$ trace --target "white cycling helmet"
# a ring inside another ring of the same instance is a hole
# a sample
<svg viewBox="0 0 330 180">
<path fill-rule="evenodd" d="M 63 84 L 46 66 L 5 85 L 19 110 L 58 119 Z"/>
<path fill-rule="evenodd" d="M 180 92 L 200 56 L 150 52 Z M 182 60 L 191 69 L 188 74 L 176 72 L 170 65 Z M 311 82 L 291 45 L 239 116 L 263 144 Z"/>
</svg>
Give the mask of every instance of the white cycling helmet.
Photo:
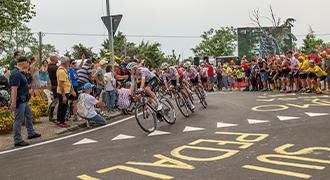
<svg viewBox="0 0 330 180">
<path fill-rule="evenodd" d="M 191 63 L 189 62 L 185 62 L 183 65 L 184 68 L 188 68 L 191 67 Z"/>
<path fill-rule="evenodd" d="M 161 65 L 161 69 L 167 69 L 169 66 L 169 64 L 167 63 L 162 63 Z"/>
<path fill-rule="evenodd" d="M 132 62 L 128 64 L 127 64 L 126 68 L 129 70 L 131 70 L 136 67 L 137 67 L 138 64 L 136 62 Z"/>
</svg>

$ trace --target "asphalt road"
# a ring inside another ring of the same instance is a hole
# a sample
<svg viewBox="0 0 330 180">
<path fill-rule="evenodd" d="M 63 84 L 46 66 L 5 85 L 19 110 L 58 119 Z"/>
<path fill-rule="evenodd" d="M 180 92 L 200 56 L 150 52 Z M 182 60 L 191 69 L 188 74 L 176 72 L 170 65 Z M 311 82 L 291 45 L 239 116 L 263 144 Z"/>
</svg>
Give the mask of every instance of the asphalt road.
<svg viewBox="0 0 330 180">
<path fill-rule="evenodd" d="M 162 122 L 157 129 L 166 134 L 152 136 L 148 136 L 138 127 L 134 118 L 128 118 L 104 128 L 40 145 L 25 149 L 0 153 L 0 180 L 37 180 L 82 179 L 86 180 L 111 179 L 208 179 L 240 180 L 253 179 L 259 180 L 296 179 L 307 179 L 326 180 L 330 179 L 330 99 L 328 95 L 299 94 L 276 94 L 230 92 L 209 94 L 207 98 L 209 106 L 204 110 L 199 103 L 195 113 L 188 118 L 184 118 L 178 113 L 177 123 L 171 126 Z M 92 143 L 72 145 L 84 139 Z M 123 139 L 113 140 L 119 135 L 130 139 Z"/>
</svg>

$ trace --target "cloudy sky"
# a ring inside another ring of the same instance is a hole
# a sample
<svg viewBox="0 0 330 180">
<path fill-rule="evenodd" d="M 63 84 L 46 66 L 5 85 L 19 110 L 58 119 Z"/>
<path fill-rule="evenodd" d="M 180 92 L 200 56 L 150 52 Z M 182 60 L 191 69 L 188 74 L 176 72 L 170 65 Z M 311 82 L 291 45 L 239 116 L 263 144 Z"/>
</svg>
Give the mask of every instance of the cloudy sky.
<svg viewBox="0 0 330 180">
<path fill-rule="evenodd" d="M 328 22 L 330 2 L 329 0 L 222 0 L 110 0 L 111 14 L 123 14 L 123 18 L 119 28 L 124 34 L 129 35 L 194 36 L 191 38 L 129 37 L 127 41 L 132 41 L 138 43 L 143 40 L 152 42 L 156 41 L 162 43 L 162 50 L 169 54 L 173 49 L 184 57 L 188 57 L 193 55 L 190 49 L 198 44 L 200 39 L 194 37 L 211 28 L 216 28 L 224 26 L 244 27 L 249 26 L 253 26 L 249 17 L 249 13 L 255 9 L 259 9 L 262 15 L 269 16 L 269 5 L 272 5 L 276 15 L 283 18 L 292 17 L 297 20 L 293 32 L 297 35 L 303 35 L 308 34 L 309 24 L 317 34 L 322 34 L 318 37 L 330 42 L 330 23 Z M 105 0 L 32 0 L 32 3 L 36 5 L 37 16 L 27 25 L 35 32 L 62 33 L 97 34 L 106 34 L 107 32 L 100 18 L 102 16 L 106 14 L 106 7 Z M 44 42 L 54 44 L 62 54 L 65 49 L 70 50 L 73 44 L 82 43 L 87 46 L 92 47 L 95 52 L 99 52 L 100 45 L 105 38 L 101 36 L 63 36 L 46 34 L 44 38 Z M 270 25 L 270 23 L 264 18 L 263 25 Z M 300 45 L 303 36 L 298 36 Z"/>
</svg>

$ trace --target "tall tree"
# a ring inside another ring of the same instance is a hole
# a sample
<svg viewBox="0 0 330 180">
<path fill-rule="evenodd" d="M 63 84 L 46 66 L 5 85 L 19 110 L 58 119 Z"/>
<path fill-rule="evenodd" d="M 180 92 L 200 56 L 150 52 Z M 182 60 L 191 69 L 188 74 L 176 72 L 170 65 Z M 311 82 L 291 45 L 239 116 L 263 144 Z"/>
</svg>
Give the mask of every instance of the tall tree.
<svg viewBox="0 0 330 180">
<path fill-rule="evenodd" d="M 303 41 L 303 45 L 301 49 L 305 54 L 309 54 L 314 50 L 318 48 L 323 46 L 324 44 L 323 40 L 321 39 L 316 38 L 315 33 L 311 27 L 309 28 L 309 32 L 306 37 Z"/>
<path fill-rule="evenodd" d="M 165 61 L 164 54 L 161 50 L 161 44 L 156 42 L 155 43 L 145 42 L 143 41 L 136 47 L 137 53 L 139 56 L 139 58 L 145 60 L 146 65 L 154 68 L 158 67 Z"/>
<path fill-rule="evenodd" d="M 3 43 L 1 47 L 0 54 L 1 60 L 1 64 L 9 64 L 9 62 L 13 59 L 13 55 L 15 51 L 20 51 L 27 54 L 27 55 L 31 55 L 31 50 L 33 47 L 37 47 L 37 40 L 32 33 L 30 28 L 28 28 L 25 24 L 21 24 L 21 25 L 11 31 L 7 31 L 2 33 L 2 41 Z"/>
<path fill-rule="evenodd" d="M 221 28 L 216 30 L 212 28 L 209 31 L 205 32 L 201 35 L 202 41 L 194 48 L 192 48 L 192 50 L 196 56 L 211 56 L 215 57 L 222 56 L 227 56 L 232 55 L 236 47 L 237 34 L 236 30 L 232 27 L 223 27 Z"/>
<path fill-rule="evenodd" d="M 0 20 L 1 24 L 0 29 L 0 34 L 1 34 L 6 31 L 11 31 L 17 27 L 21 25 L 20 24 L 28 22 L 35 16 L 34 6 L 31 2 L 31 0 L 0 0 L 0 5 L 1 3 L 0 10 Z"/>
<path fill-rule="evenodd" d="M 92 47 L 86 47 L 82 44 L 81 43 L 74 45 L 72 48 L 72 54 L 73 58 L 78 59 L 80 59 L 82 56 L 84 54 L 86 58 L 95 59 L 97 55 L 92 51 Z"/>
</svg>

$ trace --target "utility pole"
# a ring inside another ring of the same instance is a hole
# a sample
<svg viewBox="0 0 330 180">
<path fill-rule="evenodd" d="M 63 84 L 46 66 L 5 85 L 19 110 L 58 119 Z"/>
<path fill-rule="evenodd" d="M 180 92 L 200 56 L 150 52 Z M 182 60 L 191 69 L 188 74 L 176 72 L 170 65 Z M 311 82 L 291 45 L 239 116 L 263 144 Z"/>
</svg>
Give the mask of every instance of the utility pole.
<svg viewBox="0 0 330 180">
<path fill-rule="evenodd" d="M 42 59 L 42 36 L 43 36 L 42 32 L 40 32 L 38 33 L 39 39 L 39 46 L 38 50 L 39 52 L 39 56 L 40 64 L 43 60 Z"/>
<path fill-rule="evenodd" d="M 110 63 L 113 69 L 114 69 L 114 63 L 115 59 L 114 52 L 114 39 L 113 34 L 114 36 L 113 29 L 113 24 L 112 17 L 110 15 L 110 4 L 109 0 L 106 0 L 107 14 L 107 16 L 110 16 L 110 23 L 111 27 L 109 31 L 108 29 L 109 45 L 109 51 L 111 52 L 111 56 Z"/>
</svg>

